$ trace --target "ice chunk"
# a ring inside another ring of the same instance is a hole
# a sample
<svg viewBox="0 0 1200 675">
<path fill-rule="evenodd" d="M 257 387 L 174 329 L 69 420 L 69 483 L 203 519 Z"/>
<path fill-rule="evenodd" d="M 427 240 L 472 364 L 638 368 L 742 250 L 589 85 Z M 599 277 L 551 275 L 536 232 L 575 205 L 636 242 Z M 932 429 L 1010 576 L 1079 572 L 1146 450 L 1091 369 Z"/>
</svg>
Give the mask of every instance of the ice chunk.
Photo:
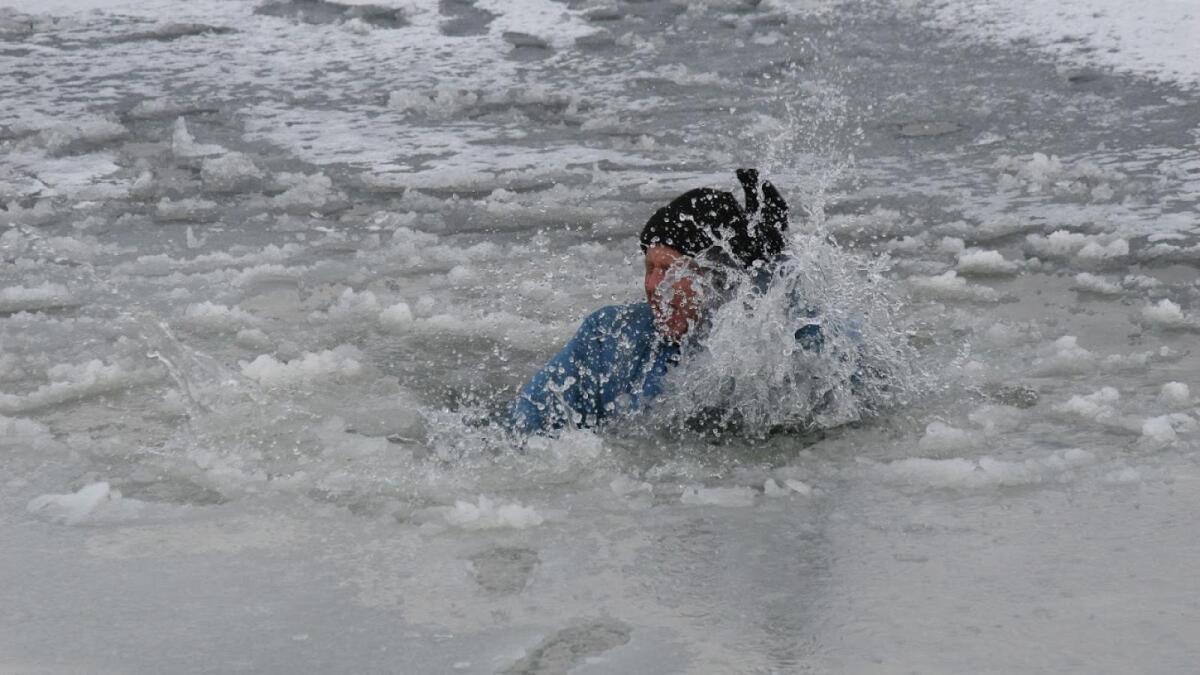
<svg viewBox="0 0 1200 675">
<path fill-rule="evenodd" d="M 1092 394 L 1084 396 L 1073 396 L 1066 402 L 1054 407 L 1055 411 L 1064 414 L 1081 417 L 1091 420 L 1097 420 L 1111 418 L 1116 416 L 1115 404 L 1120 400 L 1119 391 L 1112 387 L 1104 387 Z"/>
<path fill-rule="evenodd" d="M 1094 463 L 1096 458 L 1093 453 L 1079 449 L 1070 449 L 1039 458 L 1034 458 L 1021 461 L 1005 461 L 986 456 L 975 460 L 963 458 L 934 459 L 922 458 L 910 458 L 883 464 L 879 467 L 886 478 L 906 483 L 948 488 L 976 488 L 994 486 L 1026 485 L 1065 479 L 1076 468 Z"/>
<path fill-rule="evenodd" d="M 634 480 L 625 476 L 619 476 L 610 482 L 609 488 L 616 494 L 624 496 L 640 493 L 651 493 L 653 489 L 652 485 L 647 482 Z"/>
<path fill-rule="evenodd" d="M 1047 236 L 1034 234 L 1026 236 L 1026 245 L 1035 255 L 1046 258 L 1056 258 L 1070 257 L 1088 244 L 1092 240 L 1086 235 L 1062 230 L 1058 230 Z"/>
<path fill-rule="evenodd" d="M 258 319 L 248 312 L 238 307 L 231 307 L 206 301 L 201 303 L 195 303 L 188 306 L 185 311 L 185 320 L 190 324 L 199 328 L 215 332 L 234 332 L 248 325 L 255 325 Z"/>
<path fill-rule="evenodd" d="M 1125 177 L 1117 171 L 1083 159 L 1072 164 L 1065 163 L 1056 156 L 1034 152 L 1029 158 L 1001 156 L 994 166 L 1001 170 L 1000 183 L 1002 187 L 1015 187 L 1023 185 L 1028 193 L 1052 192 L 1059 195 L 1075 195 L 1098 201 L 1111 199 L 1115 192 L 1111 186 L 1125 182 Z"/>
<path fill-rule="evenodd" d="M 379 315 L 379 320 L 382 327 L 386 330 L 394 332 L 403 331 L 413 323 L 414 317 L 412 312 L 407 303 L 403 302 L 399 302 L 384 309 Z"/>
<path fill-rule="evenodd" d="M 808 496 L 812 494 L 814 490 L 811 486 L 804 482 L 797 479 L 786 479 L 783 484 L 789 489 L 801 495 Z"/>
<path fill-rule="evenodd" d="M 346 288 L 340 295 L 335 303 L 329 308 L 327 313 L 329 318 L 342 321 L 376 315 L 380 314 L 380 305 L 374 293 L 370 291 L 355 292 L 352 288 Z"/>
<path fill-rule="evenodd" d="M 469 530 L 494 529 L 505 528 L 524 529 L 540 525 L 546 520 L 534 508 L 515 503 L 503 503 L 495 501 L 481 494 L 476 502 L 457 500 L 453 508 L 446 511 L 444 515 L 445 522 L 449 525 Z"/>
<path fill-rule="evenodd" d="M 6 224 L 14 223 L 38 226 L 48 223 L 55 219 L 59 214 L 49 200 L 43 199 L 28 208 L 24 208 L 15 201 L 6 204 L 7 210 L 0 211 L 0 223 Z"/>
<path fill-rule="evenodd" d="M 960 274 L 980 276 L 1003 276 L 1016 274 L 1020 268 L 1018 264 L 1007 260 L 997 251 L 970 250 L 961 252 L 958 257 L 957 270 Z"/>
<path fill-rule="evenodd" d="M 924 434 L 918 443 L 918 447 L 923 453 L 939 455 L 944 455 L 950 452 L 963 450 L 977 447 L 983 443 L 979 433 L 967 431 L 953 427 L 939 421 L 928 424 Z"/>
<path fill-rule="evenodd" d="M 0 289 L 0 312 L 5 313 L 34 310 L 62 306 L 72 304 L 72 299 L 66 287 L 60 284 L 47 282 L 36 286 L 12 286 Z"/>
<path fill-rule="evenodd" d="M 1127 288 L 1145 291 L 1156 289 L 1162 286 L 1162 282 L 1155 278 L 1145 275 L 1126 275 L 1122 280 L 1122 285 Z"/>
<path fill-rule="evenodd" d="M 1013 431 L 1022 425 L 1024 417 L 1020 409 L 1011 405 L 991 404 L 985 404 L 970 413 L 967 417 L 972 423 L 982 427 L 984 431 L 989 433 Z"/>
<path fill-rule="evenodd" d="M 1078 345 L 1078 339 L 1074 336 L 1063 336 L 1051 344 L 1039 349 L 1039 354 L 1033 361 L 1034 373 L 1041 375 L 1062 375 L 1079 374 L 1090 372 L 1098 360 L 1094 353 Z"/>
<path fill-rule="evenodd" d="M 1104 278 L 1085 272 L 1076 275 L 1073 279 L 1072 289 L 1079 291 L 1099 294 L 1104 295 L 1120 295 L 1122 291 L 1119 285 Z"/>
<path fill-rule="evenodd" d="M 366 436 L 359 433 L 348 432 L 343 418 L 334 416 L 323 421 L 317 426 L 316 434 L 324 446 L 323 455 L 330 458 L 346 460 L 360 458 L 375 454 L 386 452 L 390 445 L 386 438 L 378 436 Z"/>
<path fill-rule="evenodd" d="M 963 253 L 965 249 L 965 242 L 960 238 L 947 236 L 942 238 L 938 243 L 937 247 L 940 252 L 956 255 Z"/>
<path fill-rule="evenodd" d="M 241 371 L 243 375 L 264 385 L 273 386 L 289 386 L 318 380 L 355 378 L 362 374 L 364 369 L 360 361 L 362 354 L 357 348 L 349 345 L 342 345 L 330 350 L 324 350 L 320 352 L 306 352 L 301 358 L 286 362 L 282 362 L 269 355 L 264 354 L 259 356 L 252 362 L 241 362 Z"/>
<path fill-rule="evenodd" d="M 929 277 L 916 276 L 909 278 L 908 282 L 917 293 L 933 299 L 951 301 L 995 302 L 1000 300 L 1000 294 L 990 287 L 969 285 L 966 280 L 958 276 L 957 271 L 951 270 L 942 274 Z"/>
<path fill-rule="evenodd" d="M 1164 384 L 1159 395 L 1158 400 L 1160 403 L 1172 409 L 1179 409 L 1187 407 L 1191 405 L 1190 391 L 1187 384 L 1180 382 L 1169 382 Z"/>
<path fill-rule="evenodd" d="M 1117 239 L 1103 245 L 1095 241 L 1091 241 L 1084 245 L 1076 254 L 1077 258 L 1087 261 L 1103 261 L 1126 257 L 1130 251 L 1128 242 L 1123 239 Z"/>
<path fill-rule="evenodd" d="M 720 487 L 707 488 L 702 486 L 687 486 L 681 496 L 681 503 L 692 505 L 712 505 L 730 507 L 739 507 L 752 506 L 755 499 L 755 492 L 752 488 L 744 486 Z"/>
<path fill-rule="evenodd" d="M 60 447 L 48 427 L 35 421 L 23 418 L 12 418 L 0 416 L 0 448 L 10 449 L 47 450 Z"/>
<path fill-rule="evenodd" d="M 174 124 L 172 138 L 172 151 L 175 157 L 182 159 L 198 158 L 224 154 L 227 150 L 219 145 L 198 144 L 191 135 L 184 117 L 178 117 Z"/>
<path fill-rule="evenodd" d="M 254 349 L 267 349 L 271 347 L 272 343 L 268 335 L 258 328 L 241 329 L 237 333 L 235 339 L 238 344 L 242 346 Z"/>
<path fill-rule="evenodd" d="M 121 492 L 111 489 L 108 482 L 97 482 L 87 485 L 74 493 L 60 494 L 44 494 L 30 501 L 27 506 L 28 512 L 68 525 L 80 524 L 99 509 L 107 504 L 114 504 L 122 501 Z M 134 511 L 141 503 L 131 500 L 122 505 Z"/>
<path fill-rule="evenodd" d="M 51 382 L 25 395 L 0 393 L 0 413 L 21 412 L 59 404 L 150 382 L 162 377 L 160 371 L 146 368 L 138 368 L 126 363 L 117 362 L 106 364 L 97 358 L 81 364 L 58 364 L 48 369 L 47 374 Z"/>
<path fill-rule="evenodd" d="M 1177 441 L 1177 434 L 1172 424 L 1169 416 L 1165 415 L 1147 419 L 1143 424 L 1141 429 L 1143 442 L 1149 445 L 1160 446 L 1168 445 Z"/>
<path fill-rule="evenodd" d="M 283 173 L 278 176 L 280 182 L 289 188 L 275 197 L 271 201 L 273 207 L 290 211 L 304 211 L 321 208 L 331 201 L 338 199 L 340 195 L 334 190 L 332 180 L 321 172 L 309 175 L 288 173 Z"/>
<path fill-rule="evenodd" d="M 1195 322 L 1189 317 L 1184 314 L 1180 306 L 1168 299 L 1162 299 L 1156 304 L 1144 307 L 1141 313 L 1142 319 L 1148 324 L 1165 328 L 1181 328 L 1193 326 Z"/>
<path fill-rule="evenodd" d="M 785 488 L 772 478 L 769 478 L 764 481 L 763 488 L 764 495 L 768 497 L 778 497 L 788 495 L 788 490 Z"/>
<path fill-rule="evenodd" d="M 395 91 L 388 95 L 387 107 L 403 112 L 415 113 L 435 119 L 449 119 L 479 103 L 480 97 L 476 92 L 454 88 L 448 85 L 442 85 L 431 92 L 417 92 L 409 90 Z"/>
<path fill-rule="evenodd" d="M 59 155 L 83 151 L 91 147 L 105 144 L 128 136 L 128 130 L 119 123 L 99 117 L 90 117 L 74 123 L 59 124 L 43 130 L 38 134 L 39 140 L 51 154 Z"/>
<path fill-rule="evenodd" d="M 204 184 L 205 190 L 212 192 L 232 192 L 255 186 L 264 174 L 254 163 L 251 159 L 242 153 L 231 152 L 223 156 L 204 160 L 201 167 L 201 178 Z"/>
<path fill-rule="evenodd" d="M 184 198 L 177 201 L 164 197 L 156 206 L 156 216 L 161 221 L 182 221 L 203 222 L 215 219 L 218 206 L 215 202 L 196 198 Z"/>
</svg>

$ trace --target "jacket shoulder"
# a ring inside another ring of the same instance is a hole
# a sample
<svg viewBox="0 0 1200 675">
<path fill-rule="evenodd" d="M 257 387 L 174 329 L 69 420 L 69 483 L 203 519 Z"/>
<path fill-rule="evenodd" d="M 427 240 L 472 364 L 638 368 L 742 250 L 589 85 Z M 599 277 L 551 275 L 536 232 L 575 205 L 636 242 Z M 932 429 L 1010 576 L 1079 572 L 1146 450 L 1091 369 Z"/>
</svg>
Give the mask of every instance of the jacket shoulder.
<svg viewBox="0 0 1200 675">
<path fill-rule="evenodd" d="M 610 334 L 616 332 L 634 331 L 645 330 L 652 327 L 652 319 L 648 303 L 632 303 L 623 305 L 611 305 L 603 307 L 595 311 L 584 320 L 581 326 L 581 332 L 593 332 Z"/>
</svg>

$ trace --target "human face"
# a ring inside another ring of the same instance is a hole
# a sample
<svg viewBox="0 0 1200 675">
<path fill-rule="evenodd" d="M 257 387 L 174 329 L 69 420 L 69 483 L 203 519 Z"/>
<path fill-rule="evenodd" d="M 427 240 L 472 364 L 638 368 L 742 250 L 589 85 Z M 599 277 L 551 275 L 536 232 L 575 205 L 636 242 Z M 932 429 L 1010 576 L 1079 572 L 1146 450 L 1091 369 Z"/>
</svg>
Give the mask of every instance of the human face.
<svg viewBox="0 0 1200 675">
<path fill-rule="evenodd" d="M 655 326 L 661 335 L 674 342 L 679 342 L 699 318 L 700 298 L 700 284 L 697 276 L 698 272 L 691 258 L 668 246 L 654 245 L 647 248 L 645 255 L 645 274 L 644 283 L 647 299 L 653 315 Z"/>
</svg>

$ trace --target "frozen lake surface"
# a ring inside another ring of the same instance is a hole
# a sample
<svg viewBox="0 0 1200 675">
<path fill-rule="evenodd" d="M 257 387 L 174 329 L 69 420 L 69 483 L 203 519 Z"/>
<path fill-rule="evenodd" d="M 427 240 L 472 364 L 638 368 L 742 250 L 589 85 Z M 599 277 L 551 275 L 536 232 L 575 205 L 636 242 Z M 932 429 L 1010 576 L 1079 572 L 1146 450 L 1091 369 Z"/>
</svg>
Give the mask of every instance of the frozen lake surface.
<svg viewBox="0 0 1200 675">
<path fill-rule="evenodd" d="M 0 579 L 0 673 L 358 672 L 363 673 L 1181 673 L 1200 662 L 1200 461 L 1200 354 L 1193 353 L 1200 328 L 1200 9 L 1188 1 L 934 2 L 479 0 L 328 2 L 320 0 L 0 0 Z M 758 165 L 794 205 L 797 247 L 832 239 L 835 258 L 883 273 L 876 286 L 915 355 L 914 398 L 888 415 L 816 433 L 714 438 L 643 423 L 514 445 L 476 419 L 502 403 L 598 306 L 640 299 L 642 261 L 635 236 L 648 215 L 682 190 L 704 184 L 734 190 L 733 168 Z"/>
</svg>

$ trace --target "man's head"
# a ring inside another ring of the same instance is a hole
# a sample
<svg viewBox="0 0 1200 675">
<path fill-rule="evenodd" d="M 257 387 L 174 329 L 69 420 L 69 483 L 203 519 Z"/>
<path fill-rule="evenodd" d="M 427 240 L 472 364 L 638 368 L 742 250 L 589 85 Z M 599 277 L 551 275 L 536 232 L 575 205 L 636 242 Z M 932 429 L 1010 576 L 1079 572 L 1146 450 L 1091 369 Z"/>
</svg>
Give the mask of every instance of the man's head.
<svg viewBox="0 0 1200 675">
<path fill-rule="evenodd" d="M 764 204 L 759 218 L 758 175 L 754 169 L 740 169 L 736 174 L 745 191 L 746 209 L 741 207 L 732 193 L 706 188 L 690 189 L 659 210 L 648 220 L 639 237 L 646 260 L 645 288 L 658 331 L 670 340 L 679 341 L 699 318 L 703 297 L 702 289 L 705 273 L 694 259 L 701 255 L 710 263 L 714 262 L 737 268 L 750 269 L 775 257 L 783 248 L 783 232 L 787 227 L 787 204 L 769 182 L 762 185 Z"/>
<path fill-rule="evenodd" d="M 666 245 L 656 244 L 646 248 L 644 285 L 647 298 L 654 320 L 655 326 L 661 335 L 674 342 L 679 342 L 699 318 L 700 307 L 703 299 L 701 272 L 695 265 L 693 259 Z"/>
</svg>

